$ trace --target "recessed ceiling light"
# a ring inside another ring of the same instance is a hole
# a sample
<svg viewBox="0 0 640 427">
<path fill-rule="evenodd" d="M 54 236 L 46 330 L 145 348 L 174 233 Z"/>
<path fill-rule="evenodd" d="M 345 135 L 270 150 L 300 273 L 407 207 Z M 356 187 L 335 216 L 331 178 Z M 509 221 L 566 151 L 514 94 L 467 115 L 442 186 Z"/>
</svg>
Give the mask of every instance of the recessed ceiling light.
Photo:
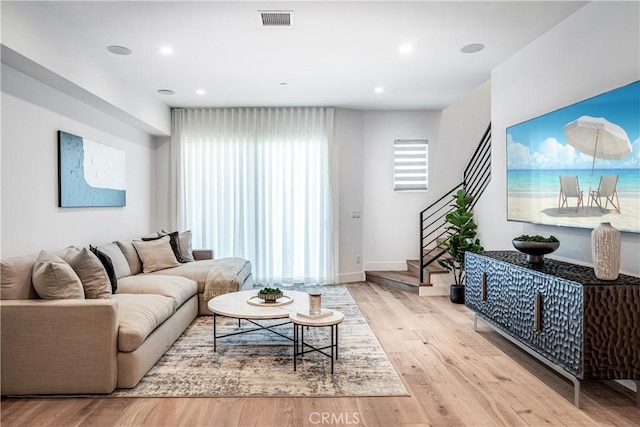
<svg viewBox="0 0 640 427">
<path fill-rule="evenodd" d="M 128 48 L 123 46 L 112 45 L 107 47 L 107 50 L 112 53 L 118 55 L 129 55 L 133 52 Z"/>
<path fill-rule="evenodd" d="M 478 52 L 484 49 L 486 45 L 477 43 L 475 44 L 469 44 L 465 46 L 464 46 L 459 50 L 463 53 L 473 53 Z"/>
<path fill-rule="evenodd" d="M 413 50 L 413 46 L 409 43 L 404 43 L 406 44 L 402 44 L 399 48 L 399 53 L 404 54 L 410 54 Z"/>
<path fill-rule="evenodd" d="M 204 89 L 199 89 L 195 92 L 199 95 L 204 95 L 206 93 Z"/>
<path fill-rule="evenodd" d="M 160 89 L 157 91 L 159 94 L 166 95 L 172 95 L 176 93 L 172 90 L 168 89 Z"/>
<path fill-rule="evenodd" d="M 160 53 L 164 55 L 170 55 L 173 53 L 173 49 L 169 46 L 164 46 L 160 48 Z"/>
<path fill-rule="evenodd" d="M 376 87 L 374 90 L 375 93 L 380 94 L 384 92 L 384 87 L 378 86 L 380 87 Z"/>
</svg>

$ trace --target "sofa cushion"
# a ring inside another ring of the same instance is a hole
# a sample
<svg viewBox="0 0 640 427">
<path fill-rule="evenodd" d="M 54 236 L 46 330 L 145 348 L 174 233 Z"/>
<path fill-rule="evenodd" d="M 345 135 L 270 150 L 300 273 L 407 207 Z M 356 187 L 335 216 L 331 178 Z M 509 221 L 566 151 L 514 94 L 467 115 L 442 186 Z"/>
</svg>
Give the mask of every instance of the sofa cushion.
<svg viewBox="0 0 640 427">
<path fill-rule="evenodd" d="M 117 277 L 114 269 L 113 264 L 109 256 L 95 247 L 90 245 L 90 251 L 96 255 L 103 265 L 107 273 L 111 287 L 112 293 L 115 293 L 117 289 Z"/>
<path fill-rule="evenodd" d="M 33 266 L 37 258 L 38 254 L 31 254 L 31 255 L 15 257 L 4 259 L 0 262 L 0 299 L 5 300 L 30 299 L 37 299 L 38 295 L 32 283 L 32 278 Z"/>
<path fill-rule="evenodd" d="M 176 276 L 168 276 L 140 274 L 120 279 L 119 283 L 118 294 L 153 294 L 160 295 L 172 298 L 175 304 L 174 307 L 176 310 L 186 301 L 198 292 L 198 287 L 196 282 L 187 278 Z"/>
<path fill-rule="evenodd" d="M 173 314 L 175 304 L 173 298 L 160 295 L 146 294 L 115 294 L 111 297 L 117 301 L 119 313 L 118 346 L 119 351 L 124 352 L 131 352 L 136 350 L 154 330 Z"/>
<path fill-rule="evenodd" d="M 131 271 L 128 262 L 123 253 L 119 247 L 116 243 L 109 243 L 109 244 L 97 246 L 97 249 L 106 254 L 110 258 L 114 268 L 115 273 L 117 278 L 125 277 L 131 275 Z"/>
<path fill-rule="evenodd" d="M 68 263 L 58 256 L 46 251 L 41 251 L 33 266 L 32 280 L 35 289 L 41 299 L 84 299 L 84 292 L 81 281 L 79 277 Z"/>
<path fill-rule="evenodd" d="M 200 260 L 184 264 L 180 264 L 179 266 L 152 273 L 155 275 L 174 275 L 188 278 L 194 280 L 198 283 L 198 293 L 204 293 L 207 282 L 214 283 L 223 280 L 232 286 L 225 287 L 220 293 L 224 293 L 238 290 L 251 273 L 251 262 L 238 258 L 222 258 L 220 259 L 214 259 Z M 219 266 L 226 266 L 228 265 L 232 267 L 221 277 L 216 273 L 220 270 Z"/>
<path fill-rule="evenodd" d="M 109 299 L 112 292 L 109 279 L 106 270 L 96 255 L 86 248 L 79 249 L 75 247 L 70 247 L 63 258 L 74 270 L 80 279 L 84 290 L 85 298 L 90 299 Z"/>
<path fill-rule="evenodd" d="M 144 273 L 149 273 L 181 265 L 176 258 L 170 244 L 170 239 L 167 235 L 156 240 L 144 241 L 132 241 L 137 251 L 142 262 Z"/>
<path fill-rule="evenodd" d="M 142 264 L 139 257 L 137 252 L 131 241 L 118 241 L 114 243 L 116 243 L 123 253 L 129 265 L 131 274 L 133 275 L 138 274 L 142 272 Z"/>
</svg>

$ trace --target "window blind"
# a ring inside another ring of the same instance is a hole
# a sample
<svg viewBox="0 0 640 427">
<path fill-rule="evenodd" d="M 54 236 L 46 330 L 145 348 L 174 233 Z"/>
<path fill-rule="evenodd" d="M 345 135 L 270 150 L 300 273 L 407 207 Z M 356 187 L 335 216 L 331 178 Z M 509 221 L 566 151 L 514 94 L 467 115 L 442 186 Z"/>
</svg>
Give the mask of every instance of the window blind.
<svg viewBox="0 0 640 427">
<path fill-rule="evenodd" d="M 428 140 L 396 140 L 394 143 L 394 191 L 426 191 L 428 183 Z"/>
</svg>

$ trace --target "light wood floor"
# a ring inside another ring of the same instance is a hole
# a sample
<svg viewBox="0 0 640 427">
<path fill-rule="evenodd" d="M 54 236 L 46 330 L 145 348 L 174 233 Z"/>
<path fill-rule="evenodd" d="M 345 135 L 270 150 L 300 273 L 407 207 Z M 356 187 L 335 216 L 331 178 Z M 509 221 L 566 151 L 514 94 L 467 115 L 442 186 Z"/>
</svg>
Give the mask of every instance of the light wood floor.
<svg viewBox="0 0 640 427">
<path fill-rule="evenodd" d="M 477 333 L 472 330 L 472 313 L 463 306 L 451 304 L 446 297 L 422 297 L 364 282 L 348 286 L 350 290 L 410 392 L 411 397 L 307 398 L 175 398 L 140 399 L 48 398 L 2 399 L 0 422 L 2 426 L 216 426 L 322 426 L 326 425 L 371 426 L 472 426 L 518 425 L 544 426 L 640 426 L 640 409 L 635 408 L 635 393 L 614 382 L 583 382 L 582 409 L 578 410 L 572 405 L 573 391 L 571 383 L 554 373 L 483 325 Z"/>
</svg>

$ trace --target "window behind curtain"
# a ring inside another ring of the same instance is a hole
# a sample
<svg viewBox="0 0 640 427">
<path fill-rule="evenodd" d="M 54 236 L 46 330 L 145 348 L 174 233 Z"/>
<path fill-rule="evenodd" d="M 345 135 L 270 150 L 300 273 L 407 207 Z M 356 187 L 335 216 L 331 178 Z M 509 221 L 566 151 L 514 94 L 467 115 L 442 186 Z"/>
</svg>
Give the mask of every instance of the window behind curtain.
<svg viewBox="0 0 640 427">
<path fill-rule="evenodd" d="M 428 186 L 428 140 L 396 140 L 394 143 L 394 191 L 426 191 Z"/>
<path fill-rule="evenodd" d="M 180 148 L 182 184 L 178 179 L 178 227 L 191 229 L 194 235 L 194 246 L 214 249 L 217 258 L 237 256 L 249 259 L 253 266 L 254 280 L 263 283 L 327 283 L 333 281 L 332 198 L 329 174 L 329 144 L 332 132 L 333 110 L 324 108 L 235 108 L 231 109 L 190 109 L 174 111 L 174 141 Z"/>
</svg>

